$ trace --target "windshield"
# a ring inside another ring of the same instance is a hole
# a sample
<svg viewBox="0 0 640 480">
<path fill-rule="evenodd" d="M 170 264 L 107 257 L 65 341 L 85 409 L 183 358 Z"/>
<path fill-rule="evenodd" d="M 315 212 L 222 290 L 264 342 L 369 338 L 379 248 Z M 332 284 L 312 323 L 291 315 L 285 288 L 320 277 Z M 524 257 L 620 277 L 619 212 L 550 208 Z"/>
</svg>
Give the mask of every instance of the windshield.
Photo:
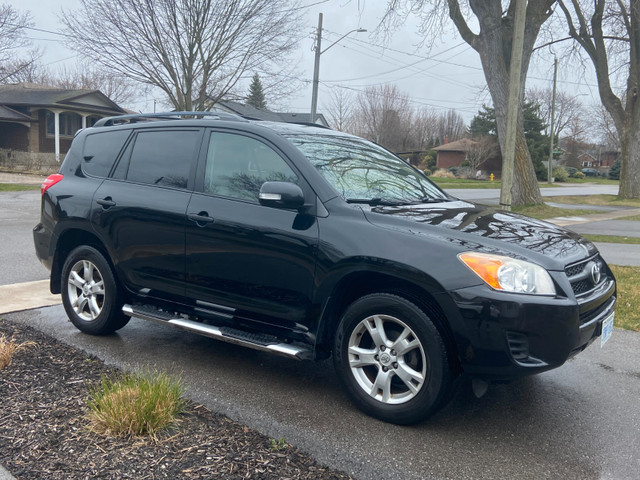
<svg viewBox="0 0 640 480">
<path fill-rule="evenodd" d="M 448 200 L 446 196 L 422 174 L 397 157 L 378 146 L 363 139 L 352 137 L 342 137 L 334 135 L 318 135 L 290 134 L 285 137 L 299 148 L 322 175 L 346 200 L 356 203 L 384 204 L 405 203 L 421 203 Z"/>
</svg>

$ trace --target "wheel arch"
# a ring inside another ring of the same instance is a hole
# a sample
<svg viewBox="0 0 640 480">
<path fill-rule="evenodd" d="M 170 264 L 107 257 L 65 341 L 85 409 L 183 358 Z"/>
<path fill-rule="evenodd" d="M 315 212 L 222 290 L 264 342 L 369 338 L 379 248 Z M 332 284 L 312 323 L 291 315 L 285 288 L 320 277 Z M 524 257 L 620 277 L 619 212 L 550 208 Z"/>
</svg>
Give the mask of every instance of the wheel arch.
<svg viewBox="0 0 640 480">
<path fill-rule="evenodd" d="M 446 345 L 451 369 L 455 376 L 461 372 L 458 350 L 454 335 L 444 309 L 437 299 L 445 291 L 441 289 L 428 289 L 424 285 L 384 272 L 361 271 L 351 273 L 342 278 L 334 287 L 320 318 L 316 346 L 316 355 L 320 358 L 328 357 L 332 348 L 333 340 L 339 323 L 346 308 L 357 299 L 369 294 L 378 293 L 386 293 L 399 296 L 414 303 L 430 317 L 438 329 Z M 431 278 L 429 283 L 437 284 Z"/>
<path fill-rule="evenodd" d="M 105 258 L 111 267 L 115 276 L 115 270 L 113 262 L 105 246 L 96 235 L 86 230 L 78 228 L 73 228 L 65 231 L 59 235 L 52 264 L 50 279 L 50 288 L 51 292 L 56 294 L 61 293 L 61 281 L 62 269 L 66 259 L 70 253 L 77 247 L 83 245 L 90 246 L 98 250 Z"/>
</svg>

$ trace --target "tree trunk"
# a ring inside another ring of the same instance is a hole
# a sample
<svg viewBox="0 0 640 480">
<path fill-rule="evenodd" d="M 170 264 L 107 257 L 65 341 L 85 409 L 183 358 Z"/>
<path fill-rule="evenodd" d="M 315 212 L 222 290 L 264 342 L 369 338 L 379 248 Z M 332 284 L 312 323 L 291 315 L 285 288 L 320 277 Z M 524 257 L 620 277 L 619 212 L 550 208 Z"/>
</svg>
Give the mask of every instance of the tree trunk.
<svg viewBox="0 0 640 480">
<path fill-rule="evenodd" d="M 640 109 L 637 105 L 632 115 L 627 111 L 627 123 L 624 128 L 624 132 L 621 138 L 621 169 L 620 176 L 619 197 L 623 199 L 640 199 Z"/>
<path fill-rule="evenodd" d="M 495 110 L 500 148 L 504 154 L 505 148 L 505 140 L 509 71 L 513 25 L 514 6 L 510 5 L 508 11 L 503 15 L 502 2 L 498 0 L 470 0 L 470 5 L 479 22 L 480 31 L 477 35 L 472 33 L 462 15 L 457 0 L 448 0 L 450 16 L 464 40 L 479 53 L 488 87 Z M 528 3 L 521 76 L 519 116 L 517 130 L 513 185 L 512 186 L 512 206 L 543 203 L 537 180 L 524 134 L 522 107 L 527 72 L 534 44 L 541 26 L 550 14 L 549 5 L 554 3 L 550 0 L 540 1 Z"/>
</svg>

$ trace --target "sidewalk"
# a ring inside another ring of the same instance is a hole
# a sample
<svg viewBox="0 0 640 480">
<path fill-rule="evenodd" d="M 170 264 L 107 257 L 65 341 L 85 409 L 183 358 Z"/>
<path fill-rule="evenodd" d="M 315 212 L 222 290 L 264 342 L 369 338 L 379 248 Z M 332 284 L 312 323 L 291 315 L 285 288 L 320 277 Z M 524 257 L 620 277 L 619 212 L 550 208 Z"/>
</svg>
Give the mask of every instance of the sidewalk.
<svg viewBox="0 0 640 480">
<path fill-rule="evenodd" d="M 39 185 L 46 179 L 46 175 L 30 174 L 18 173 L 0 172 L 0 183 L 10 183 L 28 185 Z"/>
</svg>

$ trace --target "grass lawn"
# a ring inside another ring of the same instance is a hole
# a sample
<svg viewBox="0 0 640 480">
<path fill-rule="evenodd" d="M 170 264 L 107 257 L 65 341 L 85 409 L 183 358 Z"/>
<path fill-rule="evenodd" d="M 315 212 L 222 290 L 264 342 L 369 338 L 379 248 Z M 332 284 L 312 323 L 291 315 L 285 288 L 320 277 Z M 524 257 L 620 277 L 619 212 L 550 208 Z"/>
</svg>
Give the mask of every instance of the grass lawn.
<svg viewBox="0 0 640 480">
<path fill-rule="evenodd" d="M 4 183 L 0 183 L 0 192 L 14 191 L 35 190 L 39 190 L 41 186 L 37 185 L 28 185 L 20 184 Z"/>
<path fill-rule="evenodd" d="M 620 220 L 636 221 L 640 221 L 640 215 L 636 215 L 634 216 L 624 217 L 617 219 Z"/>
<path fill-rule="evenodd" d="M 635 237 L 617 236 L 606 235 L 594 234 L 580 234 L 584 237 L 593 242 L 613 243 L 624 244 L 640 244 L 640 238 Z"/>
<path fill-rule="evenodd" d="M 618 185 L 620 181 L 606 178 L 602 177 L 586 177 L 582 179 L 573 178 L 569 177 L 566 183 L 581 184 L 593 184 L 614 185 Z"/>
<path fill-rule="evenodd" d="M 616 309 L 615 326 L 635 331 L 640 331 L 640 287 L 640 267 L 622 266 L 610 266 L 617 280 L 618 298 Z"/>
<path fill-rule="evenodd" d="M 430 177 L 428 178 L 442 188 L 453 188 L 486 189 L 500 189 L 501 185 L 501 181 L 487 181 L 470 179 L 435 177 Z"/>
<path fill-rule="evenodd" d="M 640 200 L 636 199 L 619 200 L 616 195 L 608 195 L 603 194 L 599 195 L 591 195 L 561 196 L 545 197 L 545 201 L 554 203 L 575 204 L 601 205 L 610 206 L 624 206 L 640 208 Z"/>
<path fill-rule="evenodd" d="M 582 209 L 574 209 L 551 207 L 553 206 L 543 205 L 526 205 L 512 208 L 513 212 L 540 219 L 545 219 L 559 217 L 568 217 L 586 215 L 598 213 L 602 213 L 601 211 Z"/>
</svg>

